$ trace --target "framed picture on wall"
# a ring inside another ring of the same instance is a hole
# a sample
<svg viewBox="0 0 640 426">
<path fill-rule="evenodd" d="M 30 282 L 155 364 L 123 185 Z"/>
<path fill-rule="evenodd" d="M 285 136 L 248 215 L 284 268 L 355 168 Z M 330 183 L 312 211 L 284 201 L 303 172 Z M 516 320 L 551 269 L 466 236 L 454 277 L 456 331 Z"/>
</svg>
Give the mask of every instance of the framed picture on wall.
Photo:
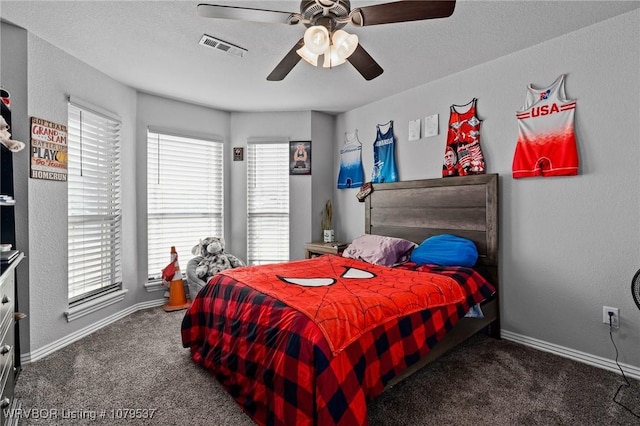
<svg viewBox="0 0 640 426">
<path fill-rule="evenodd" d="M 233 150 L 233 161 L 243 161 L 243 147 L 234 147 Z"/>
<path fill-rule="evenodd" d="M 290 141 L 290 150 L 289 148 L 290 156 L 290 175 L 311 175 L 311 164 L 312 158 L 311 141 Z"/>
</svg>

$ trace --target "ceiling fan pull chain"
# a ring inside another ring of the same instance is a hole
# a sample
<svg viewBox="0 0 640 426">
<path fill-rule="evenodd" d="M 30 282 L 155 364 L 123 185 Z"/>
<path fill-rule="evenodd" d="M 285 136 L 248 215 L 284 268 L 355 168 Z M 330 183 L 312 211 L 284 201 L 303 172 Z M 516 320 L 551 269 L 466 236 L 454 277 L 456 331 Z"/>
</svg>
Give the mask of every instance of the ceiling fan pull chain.
<svg viewBox="0 0 640 426">
<path fill-rule="evenodd" d="M 287 19 L 287 24 L 290 25 L 296 25 L 299 23 L 307 24 L 311 22 L 310 21 L 306 19 L 299 13 L 292 12 L 288 18 Z"/>
</svg>

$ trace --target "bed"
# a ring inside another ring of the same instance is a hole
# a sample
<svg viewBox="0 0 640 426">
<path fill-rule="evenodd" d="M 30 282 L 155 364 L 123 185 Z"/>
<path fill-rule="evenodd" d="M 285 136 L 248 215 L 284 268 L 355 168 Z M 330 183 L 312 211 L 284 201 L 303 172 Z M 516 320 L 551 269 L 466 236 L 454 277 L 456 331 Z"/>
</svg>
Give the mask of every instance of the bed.
<svg viewBox="0 0 640 426">
<path fill-rule="evenodd" d="M 333 255 L 325 255 L 314 259 L 230 270 L 214 276 L 199 293 L 186 313 L 182 325 L 182 345 L 190 349 L 193 360 L 211 372 L 229 392 L 244 411 L 258 424 L 319 425 L 364 425 L 368 424 L 366 406 L 367 402 L 480 330 L 499 338 L 498 279 L 498 175 L 487 175 L 431 179 L 374 185 L 374 190 L 365 202 L 365 230 L 367 234 L 401 238 L 419 243 L 432 235 L 455 234 L 473 241 L 479 252 L 478 268 L 420 266 L 412 265 L 401 268 L 391 268 Z M 475 303 L 481 303 L 484 318 L 466 318 L 466 314 Z M 340 305 L 334 312 L 325 310 L 346 300 L 354 302 L 358 307 Z M 312 279 L 314 284 L 302 284 L 300 280 Z M 383 300 L 369 297 L 379 293 Z"/>
</svg>

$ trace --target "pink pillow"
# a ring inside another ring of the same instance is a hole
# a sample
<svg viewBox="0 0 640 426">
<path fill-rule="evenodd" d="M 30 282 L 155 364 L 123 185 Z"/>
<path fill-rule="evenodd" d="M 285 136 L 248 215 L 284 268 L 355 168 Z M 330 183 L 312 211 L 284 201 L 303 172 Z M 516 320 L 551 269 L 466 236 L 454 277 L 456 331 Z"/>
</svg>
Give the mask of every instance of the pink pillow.
<svg viewBox="0 0 640 426">
<path fill-rule="evenodd" d="M 398 238 L 368 234 L 364 234 L 356 238 L 344 251 L 341 256 L 345 257 L 362 260 L 373 264 L 385 266 L 392 266 L 397 263 L 408 260 L 411 250 L 417 245 L 410 241 Z"/>
</svg>

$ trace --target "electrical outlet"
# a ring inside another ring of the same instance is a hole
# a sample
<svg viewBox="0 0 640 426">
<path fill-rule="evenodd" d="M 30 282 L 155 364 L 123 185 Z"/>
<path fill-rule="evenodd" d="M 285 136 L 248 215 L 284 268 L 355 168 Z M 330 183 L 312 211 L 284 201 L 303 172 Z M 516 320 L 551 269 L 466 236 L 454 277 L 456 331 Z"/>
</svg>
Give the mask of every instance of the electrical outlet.
<svg viewBox="0 0 640 426">
<path fill-rule="evenodd" d="M 620 309 L 606 306 L 603 306 L 603 323 L 608 324 L 612 324 L 610 325 L 614 328 L 618 328 L 619 326 L 619 310 Z M 611 317 L 611 323 L 610 320 L 610 313 L 614 314 Z"/>
</svg>

